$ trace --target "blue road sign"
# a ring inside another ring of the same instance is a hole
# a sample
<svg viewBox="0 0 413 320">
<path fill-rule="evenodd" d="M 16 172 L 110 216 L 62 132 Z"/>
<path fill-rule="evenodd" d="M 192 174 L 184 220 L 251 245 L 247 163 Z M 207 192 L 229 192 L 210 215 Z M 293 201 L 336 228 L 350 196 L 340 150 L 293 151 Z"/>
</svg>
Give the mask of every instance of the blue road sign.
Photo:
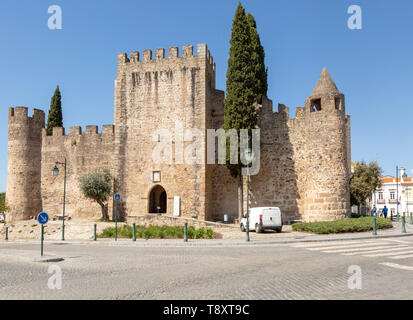
<svg viewBox="0 0 413 320">
<path fill-rule="evenodd" d="M 119 201 L 120 199 L 120 194 L 115 194 L 115 198 L 114 196 L 115 201 Z"/>
<path fill-rule="evenodd" d="M 38 214 L 37 219 L 40 224 L 46 224 L 48 222 L 49 218 L 47 213 L 46 213 L 43 212 Z"/>
</svg>

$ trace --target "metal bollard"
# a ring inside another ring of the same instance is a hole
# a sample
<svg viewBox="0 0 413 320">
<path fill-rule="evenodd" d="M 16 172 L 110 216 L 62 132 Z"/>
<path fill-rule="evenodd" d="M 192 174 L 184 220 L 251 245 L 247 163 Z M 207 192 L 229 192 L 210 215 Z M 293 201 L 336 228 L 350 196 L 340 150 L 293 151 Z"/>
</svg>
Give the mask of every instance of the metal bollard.
<svg viewBox="0 0 413 320">
<path fill-rule="evenodd" d="M 133 223 L 133 241 L 136 241 L 136 225 L 137 224 Z"/>
<path fill-rule="evenodd" d="M 188 231 L 188 224 L 189 223 L 185 222 L 184 229 L 184 242 L 187 242 L 188 240 L 188 233 L 187 235 Z"/>
<path fill-rule="evenodd" d="M 405 214 L 403 214 L 402 221 L 402 233 L 406 233 L 405 220 Z"/>
<path fill-rule="evenodd" d="M 98 240 L 97 239 L 97 226 L 98 225 L 94 224 L 94 241 Z"/>
<path fill-rule="evenodd" d="M 377 226 L 376 217 L 374 217 L 373 220 L 373 235 L 377 235 Z"/>
<path fill-rule="evenodd" d="M 8 227 L 6 227 L 5 232 L 5 239 L 7 242 L 8 238 Z"/>
<path fill-rule="evenodd" d="M 410 224 L 413 224 L 413 216 L 411 212 L 410 215 Z"/>
<path fill-rule="evenodd" d="M 44 226 L 42 223 L 41 228 L 41 256 L 43 256 L 43 252 L 44 252 L 43 248 L 44 244 L 43 245 L 44 241 Z"/>
<path fill-rule="evenodd" d="M 246 242 L 250 242 L 249 229 L 249 218 L 247 215 L 246 224 Z"/>
<path fill-rule="evenodd" d="M 397 216 L 396 221 L 399 222 L 400 218 L 400 213 L 397 213 Z"/>
</svg>

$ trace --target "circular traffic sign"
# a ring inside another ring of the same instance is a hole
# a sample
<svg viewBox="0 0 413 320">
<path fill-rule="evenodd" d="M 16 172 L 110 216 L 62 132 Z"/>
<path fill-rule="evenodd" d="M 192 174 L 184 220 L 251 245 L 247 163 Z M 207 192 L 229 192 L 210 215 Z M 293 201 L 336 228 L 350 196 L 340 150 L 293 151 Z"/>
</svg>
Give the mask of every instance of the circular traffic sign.
<svg viewBox="0 0 413 320">
<path fill-rule="evenodd" d="M 37 221 L 41 224 L 46 224 L 48 222 L 49 218 L 47 213 L 43 212 L 39 213 L 37 217 Z"/>
</svg>

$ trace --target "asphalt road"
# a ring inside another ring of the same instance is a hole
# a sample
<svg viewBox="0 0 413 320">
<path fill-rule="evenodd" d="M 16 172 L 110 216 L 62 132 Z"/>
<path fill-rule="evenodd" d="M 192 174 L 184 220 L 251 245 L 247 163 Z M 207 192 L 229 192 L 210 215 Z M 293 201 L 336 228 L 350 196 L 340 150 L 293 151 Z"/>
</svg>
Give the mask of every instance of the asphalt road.
<svg viewBox="0 0 413 320">
<path fill-rule="evenodd" d="M 55 263 L 44 263 L 24 262 L 9 258 L 0 257 L 0 299 L 219 299 L 409 299 L 413 299 L 413 237 L 330 242 L 278 244 L 246 246 L 192 247 L 149 247 L 110 245 L 105 244 L 92 246 L 75 244 L 47 245 L 44 252 L 63 256 L 66 260 Z M 40 246 L 32 244 L 1 243 L 0 254 L 6 251 L 29 250 L 38 251 Z M 62 289 L 49 289 L 50 278 L 56 276 L 55 270 L 48 274 L 50 265 L 60 267 L 62 275 Z"/>
</svg>

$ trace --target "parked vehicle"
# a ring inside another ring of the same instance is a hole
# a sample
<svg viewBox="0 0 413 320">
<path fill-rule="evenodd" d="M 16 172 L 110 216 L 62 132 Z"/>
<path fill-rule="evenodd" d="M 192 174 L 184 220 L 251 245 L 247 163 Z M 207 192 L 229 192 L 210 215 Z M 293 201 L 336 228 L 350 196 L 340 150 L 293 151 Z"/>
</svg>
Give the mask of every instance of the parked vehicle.
<svg viewBox="0 0 413 320">
<path fill-rule="evenodd" d="M 261 233 L 264 230 L 269 229 L 274 230 L 279 233 L 282 231 L 282 225 L 283 227 L 282 219 L 282 215 L 281 210 L 277 207 L 260 207 L 256 208 L 251 208 L 249 215 L 249 230 L 254 229 L 257 233 Z M 245 216 L 241 221 L 240 226 L 242 232 L 246 231 L 247 220 Z"/>
</svg>

